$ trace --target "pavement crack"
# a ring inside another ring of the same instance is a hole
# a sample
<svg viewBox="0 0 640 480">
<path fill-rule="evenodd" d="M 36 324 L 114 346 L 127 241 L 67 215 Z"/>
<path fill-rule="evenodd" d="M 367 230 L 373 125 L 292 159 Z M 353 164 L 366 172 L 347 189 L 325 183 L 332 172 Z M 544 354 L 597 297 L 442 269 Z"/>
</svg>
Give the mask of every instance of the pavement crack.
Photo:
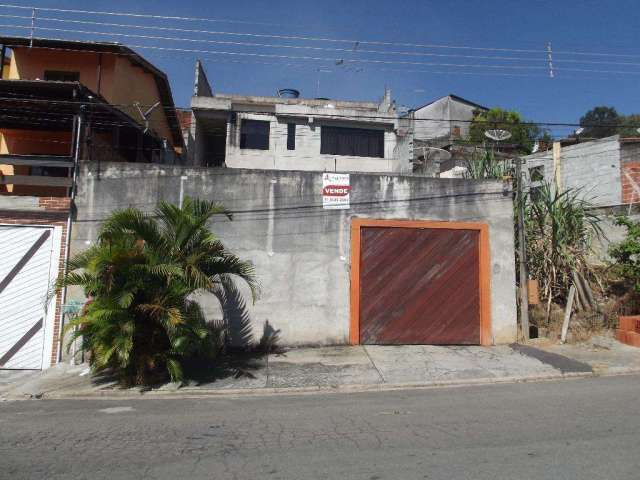
<svg viewBox="0 0 640 480">
<path fill-rule="evenodd" d="M 373 367 L 376 371 L 380 377 L 382 383 L 387 383 L 386 379 L 373 360 L 366 347 L 363 345 L 362 347 L 370 362 Z"/>
</svg>

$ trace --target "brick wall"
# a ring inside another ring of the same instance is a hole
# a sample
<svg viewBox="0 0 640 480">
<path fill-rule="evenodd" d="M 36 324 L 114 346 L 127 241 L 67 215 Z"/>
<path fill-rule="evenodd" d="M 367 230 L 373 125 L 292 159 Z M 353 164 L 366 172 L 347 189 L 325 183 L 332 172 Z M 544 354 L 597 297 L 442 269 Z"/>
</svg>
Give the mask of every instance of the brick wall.
<svg viewBox="0 0 640 480">
<path fill-rule="evenodd" d="M 58 277 L 64 273 L 64 265 L 67 242 L 67 226 L 68 214 L 70 207 L 70 198 L 60 197 L 38 197 L 38 210 L 16 210 L 0 209 L 0 224 L 31 225 L 42 225 L 53 226 L 62 228 L 62 233 L 60 251 L 58 266 Z M 55 305 L 55 312 L 53 332 L 53 344 L 51 352 L 51 365 L 56 364 L 58 359 L 60 335 L 62 316 L 62 295 L 57 295 Z"/>
<path fill-rule="evenodd" d="M 621 200 L 623 204 L 636 203 L 640 203 L 640 143 L 629 140 L 625 140 L 621 142 L 621 174 L 622 196 Z"/>
<path fill-rule="evenodd" d="M 638 162 L 627 162 L 622 165 L 622 174 L 621 178 L 622 188 L 622 203 L 628 204 L 629 203 L 635 203 L 640 202 L 640 161 Z"/>
</svg>

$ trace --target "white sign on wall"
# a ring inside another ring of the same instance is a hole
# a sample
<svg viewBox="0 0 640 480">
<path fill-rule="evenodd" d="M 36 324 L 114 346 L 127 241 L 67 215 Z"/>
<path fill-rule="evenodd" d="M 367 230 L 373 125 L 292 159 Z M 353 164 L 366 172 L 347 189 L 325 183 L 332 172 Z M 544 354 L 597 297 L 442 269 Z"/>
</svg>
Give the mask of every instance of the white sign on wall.
<svg viewBox="0 0 640 480">
<path fill-rule="evenodd" d="M 350 209 L 350 179 L 349 174 L 331 173 L 323 173 L 323 189 L 322 193 L 323 197 L 323 209 Z"/>
</svg>

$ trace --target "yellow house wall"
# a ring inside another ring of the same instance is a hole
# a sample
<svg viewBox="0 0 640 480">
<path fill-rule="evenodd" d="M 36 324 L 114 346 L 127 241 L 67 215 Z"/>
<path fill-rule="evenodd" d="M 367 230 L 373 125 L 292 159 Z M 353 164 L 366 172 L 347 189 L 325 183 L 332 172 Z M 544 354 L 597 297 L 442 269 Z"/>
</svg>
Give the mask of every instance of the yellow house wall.
<svg viewBox="0 0 640 480">
<path fill-rule="evenodd" d="M 31 155 L 70 155 L 71 143 L 71 134 L 65 131 L 59 132 L 0 129 L 0 154 Z M 57 196 L 66 194 L 66 188 L 56 187 L 26 186 L 8 184 L 0 192 L 22 195 Z M 4 175 L 29 175 L 29 167 L 8 165 L 0 165 L 0 172 Z"/>
<path fill-rule="evenodd" d="M 9 79 L 44 79 L 45 70 L 76 71 L 80 73 L 80 82 L 93 91 L 102 95 L 108 102 L 118 106 L 139 123 L 143 123 L 138 112 L 131 104 L 138 102 L 143 105 L 152 105 L 160 99 L 154 75 L 146 72 L 141 68 L 133 65 L 126 56 L 110 54 L 102 54 L 102 74 L 100 91 L 98 92 L 99 53 L 56 51 L 41 49 L 31 49 L 20 47 L 13 50 L 12 63 L 9 75 Z M 173 146 L 171 131 L 161 104 L 151 115 L 150 126 L 160 136 L 166 138 Z"/>
<path fill-rule="evenodd" d="M 124 57 L 121 56 L 116 58 L 116 63 L 114 79 L 114 93 L 112 103 L 127 105 L 131 105 L 136 101 L 146 107 L 142 107 L 144 111 L 154 104 L 160 99 L 158 89 L 153 75 L 149 73 L 145 73 L 140 67 L 135 66 Z M 173 145 L 171 133 L 164 111 L 163 106 L 159 105 L 152 113 L 150 117 L 150 126 L 159 136 L 167 139 L 170 145 Z M 124 108 L 126 112 L 138 121 L 140 116 L 136 108 L 131 106 Z"/>
</svg>

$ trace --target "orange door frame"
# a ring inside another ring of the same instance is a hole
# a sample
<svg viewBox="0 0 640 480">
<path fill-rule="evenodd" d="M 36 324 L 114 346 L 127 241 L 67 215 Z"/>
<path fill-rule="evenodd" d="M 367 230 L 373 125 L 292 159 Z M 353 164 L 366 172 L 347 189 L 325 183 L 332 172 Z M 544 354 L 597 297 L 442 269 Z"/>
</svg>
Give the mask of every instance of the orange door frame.
<svg viewBox="0 0 640 480">
<path fill-rule="evenodd" d="M 492 345 L 490 292 L 491 286 L 490 267 L 489 232 L 488 224 L 483 223 L 467 222 L 425 221 L 403 220 L 389 220 L 362 218 L 353 218 L 351 224 L 351 279 L 350 296 L 350 324 L 349 337 L 351 345 L 358 345 L 360 341 L 360 273 L 361 227 L 382 227 L 434 229 L 474 230 L 479 232 L 479 286 L 480 308 L 480 345 Z"/>
</svg>

